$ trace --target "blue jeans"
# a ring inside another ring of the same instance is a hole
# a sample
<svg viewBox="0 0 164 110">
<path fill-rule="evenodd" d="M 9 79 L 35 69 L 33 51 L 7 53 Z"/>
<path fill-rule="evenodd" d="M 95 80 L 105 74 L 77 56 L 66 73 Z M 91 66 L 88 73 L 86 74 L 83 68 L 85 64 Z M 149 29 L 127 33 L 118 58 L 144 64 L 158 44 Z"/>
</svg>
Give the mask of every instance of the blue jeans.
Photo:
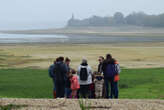
<svg viewBox="0 0 164 110">
<path fill-rule="evenodd" d="M 72 90 L 69 88 L 65 88 L 65 92 L 66 98 L 70 98 Z"/>
<path fill-rule="evenodd" d="M 111 98 L 112 99 L 114 95 L 114 99 L 115 97 L 117 100 L 118 96 L 118 82 L 114 82 L 114 77 L 109 77 L 111 78 L 105 78 L 105 86 L 106 94 L 106 98 Z M 110 84 L 110 97 L 109 94 L 109 82 Z"/>
</svg>

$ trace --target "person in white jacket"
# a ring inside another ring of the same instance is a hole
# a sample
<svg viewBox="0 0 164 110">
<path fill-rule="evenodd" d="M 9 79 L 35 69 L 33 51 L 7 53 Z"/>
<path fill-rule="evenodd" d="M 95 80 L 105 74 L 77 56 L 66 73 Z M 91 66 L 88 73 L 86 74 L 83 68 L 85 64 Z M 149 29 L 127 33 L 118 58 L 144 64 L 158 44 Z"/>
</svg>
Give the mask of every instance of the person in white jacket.
<svg viewBox="0 0 164 110">
<path fill-rule="evenodd" d="M 78 79 L 80 86 L 80 92 L 79 90 L 80 94 L 80 97 L 83 98 L 88 98 L 89 94 L 89 91 L 90 87 L 89 89 L 91 82 L 92 84 L 92 70 L 90 66 L 88 64 L 86 59 L 83 59 L 81 65 L 79 66 L 77 71 Z"/>
</svg>

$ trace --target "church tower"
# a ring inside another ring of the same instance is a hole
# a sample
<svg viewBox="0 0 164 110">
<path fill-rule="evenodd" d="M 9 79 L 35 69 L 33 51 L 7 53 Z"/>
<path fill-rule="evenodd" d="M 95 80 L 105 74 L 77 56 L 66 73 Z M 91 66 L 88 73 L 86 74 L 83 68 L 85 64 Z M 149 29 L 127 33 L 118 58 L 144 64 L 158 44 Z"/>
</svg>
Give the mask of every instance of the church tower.
<svg viewBox="0 0 164 110">
<path fill-rule="evenodd" d="M 74 20 L 74 14 L 72 12 L 72 16 L 71 20 Z"/>
<path fill-rule="evenodd" d="M 67 25 L 67 27 L 72 26 L 74 26 L 76 24 L 76 20 L 73 13 L 72 12 L 72 17 L 68 20 Z"/>
</svg>

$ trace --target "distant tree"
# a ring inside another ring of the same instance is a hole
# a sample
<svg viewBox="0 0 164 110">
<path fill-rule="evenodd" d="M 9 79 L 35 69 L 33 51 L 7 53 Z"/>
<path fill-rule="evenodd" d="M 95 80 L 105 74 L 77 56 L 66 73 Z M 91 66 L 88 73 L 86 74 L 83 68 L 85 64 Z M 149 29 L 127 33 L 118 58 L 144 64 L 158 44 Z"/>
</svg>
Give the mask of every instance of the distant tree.
<svg viewBox="0 0 164 110">
<path fill-rule="evenodd" d="M 109 20 L 108 17 L 103 17 L 95 16 L 91 16 L 93 17 L 89 18 L 89 24 L 92 26 L 107 26 L 109 24 Z"/>
<path fill-rule="evenodd" d="M 143 24 L 145 25 L 143 26 L 154 27 L 158 27 L 159 23 L 158 24 L 159 20 L 158 21 L 159 17 L 155 15 L 149 15 L 148 16 L 147 15 Z"/>
<path fill-rule="evenodd" d="M 133 13 L 128 15 L 125 19 L 127 24 L 133 25 L 144 26 L 144 23 L 147 17 L 147 15 L 145 13 L 141 12 L 137 13 L 133 12 Z"/>
<path fill-rule="evenodd" d="M 108 25 L 110 26 L 114 26 L 115 24 L 115 19 L 114 21 L 113 17 L 109 17 L 108 20 L 109 21 Z"/>
<path fill-rule="evenodd" d="M 121 12 L 117 12 L 115 13 L 113 18 L 116 24 L 125 24 L 124 16 Z"/>
<path fill-rule="evenodd" d="M 158 25 L 159 23 L 159 27 L 164 27 L 164 14 L 160 14 L 158 18 L 159 20 Z"/>
<path fill-rule="evenodd" d="M 83 26 L 112 26 L 129 25 L 143 26 L 156 27 L 164 27 L 164 14 L 156 15 L 148 15 L 143 12 L 134 12 L 130 14 L 125 17 L 124 16 L 121 12 L 116 12 L 112 17 L 108 17 L 92 16 L 92 17 L 81 20 L 77 19 L 74 18 L 74 15 L 72 15 L 72 18 L 67 22 L 67 26 L 78 26 L 76 27 Z"/>
</svg>

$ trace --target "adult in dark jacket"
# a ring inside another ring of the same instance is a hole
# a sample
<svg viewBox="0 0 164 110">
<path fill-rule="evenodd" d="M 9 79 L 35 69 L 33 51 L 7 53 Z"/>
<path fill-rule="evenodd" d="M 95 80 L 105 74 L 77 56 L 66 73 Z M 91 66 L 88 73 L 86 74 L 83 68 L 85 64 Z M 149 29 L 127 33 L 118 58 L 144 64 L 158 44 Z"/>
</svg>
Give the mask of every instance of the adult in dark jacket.
<svg viewBox="0 0 164 110">
<path fill-rule="evenodd" d="M 120 68 L 118 62 L 113 58 L 112 57 L 109 53 L 108 55 L 107 53 L 105 61 L 104 60 L 102 68 L 104 75 L 105 87 L 106 93 L 105 91 L 106 95 L 106 98 L 113 98 L 114 95 L 114 98 L 118 98 L 118 81 L 115 80 L 115 78 L 120 72 Z M 110 95 L 109 97 L 109 82 L 111 86 L 110 86 L 111 88 Z"/>
<path fill-rule="evenodd" d="M 98 62 L 99 60 L 98 69 L 98 74 L 99 74 L 103 75 L 103 71 L 102 68 L 104 60 L 104 57 L 103 56 L 99 56 Z M 102 85 L 102 94 L 102 98 L 105 98 L 105 84 L 103 78 L 102 81 L 103 79 L 103 84 L 101 85 L 98 85 L 101 87 Z M 100 93 L 101 88 L 97 88 L 96 86 L 96 91 L 99 91 Z M 101 80 L 99 83 L 102 82 Z M 98 81 L 97 80 L 97 82 L 98 82 Z M 97 87 L 97 84 L 96 85 Z"/>
<path fill-rule="evenodd" d="M 63 98 L 65 93 L 65 85 L 66 75 L 68 71 L 66 66 L 63 61 L 64 61 L 64 57 L 59 57 L 58 61 L 59 59 L 59 61 L 55 63 L 54 71 L 55 75 L 55 81 L 56 93 L 56 97 L 59 98 Z"/>
<path fill-rule="evenodd" d="M 55 64 L 58 60 L 58 57 L 55 62 L 54 60 L 54 63 L 51 65 L 50 66 L 48 70 L 50 78 L 51 77 L 53 81 L 53 97 L 56 98 L 56 93 L 55 80 L 55 76 L 54 72 Z"/>
<path fill-rule="evenodd" d="M 104 57 L 103 56 L 99 56 L 98 62 L 99 61 L 98 69 L 98 73 L 102 74 L 103 70 L 102 72 L 103 61 L 104 63 Z"/>
</svg>

